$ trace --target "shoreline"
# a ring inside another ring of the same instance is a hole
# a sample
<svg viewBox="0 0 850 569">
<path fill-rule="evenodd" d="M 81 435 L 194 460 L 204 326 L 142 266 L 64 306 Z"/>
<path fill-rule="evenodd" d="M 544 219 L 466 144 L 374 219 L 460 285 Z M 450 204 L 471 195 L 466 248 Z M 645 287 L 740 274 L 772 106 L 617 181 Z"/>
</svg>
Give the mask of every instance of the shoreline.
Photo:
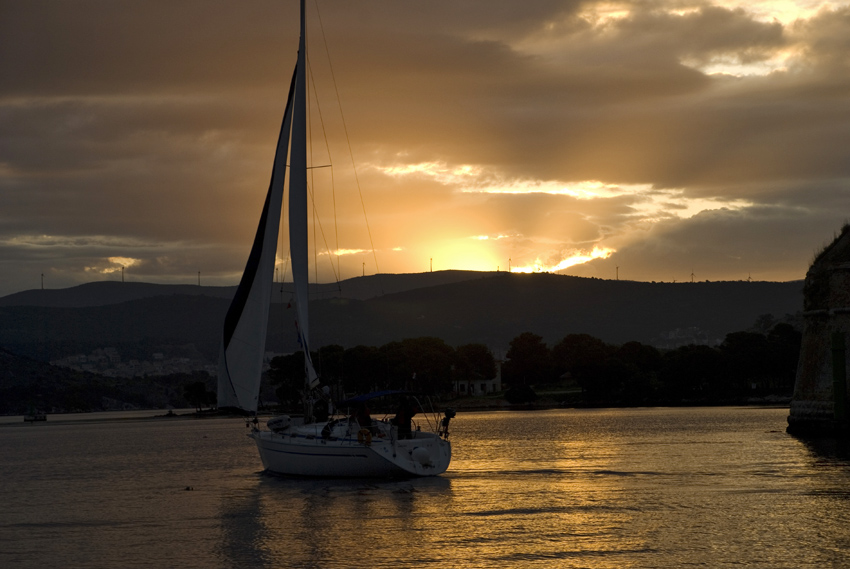
<svg viewBox="0 0 850 569">
<path fill-rule="evenodd" d="M 512 404 L 503 399 L 468 398 L 446 401 L 441 407 L 450 407 L 460 412 L 515 411 L 538 411 L 556 409 L 617 409 L 640 408 L 731 407 L 770 408 L 790 408 L 791 398 L 765 397 L 736 400 L 705 402 L 707 401 L 651 402 L 632 404 L 611 401 L 605 402 L 558 402 L 551 399 L 543 398 L 533 403 Z M 245 419 L 245 416 L 213 410 L 177 409 L 148 409 L 127 411 L 97 411 L 77 413 L 65 413 L 47 414 L 47 421 L 28 422 L 24 420 L 25 415 L 10 415 L 0 416 L 0 427 L 20 426 L 29 427 L 36 427 L 40 425 L 62 425 L 125 421 L 178 420 L 193 420 L 219 418 Z M 257 417 L 269 417 L 278 413 L 271 410 L 258 411 Z"/>
</svg>

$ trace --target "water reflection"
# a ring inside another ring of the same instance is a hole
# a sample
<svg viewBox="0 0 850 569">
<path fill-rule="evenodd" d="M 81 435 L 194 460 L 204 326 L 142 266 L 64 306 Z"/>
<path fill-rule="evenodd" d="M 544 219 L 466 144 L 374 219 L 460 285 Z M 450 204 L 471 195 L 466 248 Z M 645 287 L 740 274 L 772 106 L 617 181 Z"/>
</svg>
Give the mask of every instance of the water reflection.
<svg viewBox="0 0 850 569">
<path fill-rule="evenodd" d="M 302 480 L 259 474 L 253 488 L 237 496 L 230 496 L 222 501 L 223 546 L 221 552 L 227 566 L 275 567 L 280 566 L 315 567 L 351 567 L 357 565 L 366 554 L 372 567 L 397 566 L 400 558 L 412 562 L 434 561 L 429 544 L 430 538 L 440 533 L 431 531 L 430 520 L 450 514 L 452 480 L 443 477 L 397 481 L 329 480 Z M 363 552 L 368 542 L 368 553 Z"/>
<path fill-rule="evenodd" d="M 843 439 L 831 437 L 815 437 L 811 438 L 801 438 L 799 439 L 812 454 L 816 460 L 826 460 L 832 463 L 850 465 L 850 439 L 845 438 Z"/>
<path fill-rule="evenodd" d="M 259 483 L 244 494 L 223 497 L 220 517 L 222 530 L 221 548 L 219 554 L 226 562 L 226 566 L 233 567 L 248 566 L 255 567 L 260 569 L 271 566 L 269 557 L 262 544 L 265 531 L 265 527 L 262 520 L 261 499 L 261 486 Z"/>
<path fill-rule="evenodd" d="M 850 446 L 840 441 L 798 441 L 781 430 L 786 411 L 731 409 L 632 410 L 468 414 L 455 431 L 454 461 L 448 473 L 442 477 L 389 482 L 332 480 L 305 481 L 250 473 L 221 500 L 222 566 L 347 568 L 367 564 L 372 567 L 441 567 L 463 563 L 464 569 L 491 567 L 660 567 L 745 565 L 771 567 L 840 566 L 850 539 L 844 529 L 850 521 Z"/>
</svg>

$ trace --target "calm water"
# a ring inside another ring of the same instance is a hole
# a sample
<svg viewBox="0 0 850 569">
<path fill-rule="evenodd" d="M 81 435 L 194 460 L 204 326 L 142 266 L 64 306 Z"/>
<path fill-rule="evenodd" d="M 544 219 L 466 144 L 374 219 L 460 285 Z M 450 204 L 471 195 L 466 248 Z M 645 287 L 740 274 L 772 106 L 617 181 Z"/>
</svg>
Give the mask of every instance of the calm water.
<svg viewBox="0 0 850 569">
<path fill-rule="evenodd" d="M 784 433 L 788 409 L 704 409 L 564 410 L 533 412 L 461 413 L 453 424 L 454 459 L 449 472 L 438 478 L 391 482 L 299 481 L 261 475 L 257 454 L 239 419 L 171 420 L 54 423 L 0 427 L 0 566 L 9 568 L 80 567 L 282 568 L 423 567 L 529 567 L 658 568 L 747 566 L 771 568 L 844 567 L 850 560 L 850 452 L 839 444 L 806 444 Z"/>
</svg>

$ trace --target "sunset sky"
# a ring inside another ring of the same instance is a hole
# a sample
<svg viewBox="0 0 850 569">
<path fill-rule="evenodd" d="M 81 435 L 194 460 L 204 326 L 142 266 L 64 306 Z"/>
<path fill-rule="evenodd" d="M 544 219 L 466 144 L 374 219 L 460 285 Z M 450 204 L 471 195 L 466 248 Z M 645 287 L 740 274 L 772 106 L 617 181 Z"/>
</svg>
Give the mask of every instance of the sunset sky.
<svg viewBox="0 0 850 569">
<path fill-rule="evenodd" d="M 453 269 L 535 271 L 648 281 L 802 279 L 815 253 L 850 219 L 850 11 L 847 1 L 634 1 L 616 2 L 524 0 L 436 1 L 308 0 L 311 106 L 314 159 L 314 178 L 320 282 L 335 280 L 327 260 L 330 249 L 342 279 L 365 274 Z M 0 296 L 37 287 L 60 288 L 97 280 L 126 280 L 174 283 L 236 284 L 246 261 L 270 177 L 274 148 L 297 49 L 297 0 L 66 0 L 0 1 Z"/>
</svg>

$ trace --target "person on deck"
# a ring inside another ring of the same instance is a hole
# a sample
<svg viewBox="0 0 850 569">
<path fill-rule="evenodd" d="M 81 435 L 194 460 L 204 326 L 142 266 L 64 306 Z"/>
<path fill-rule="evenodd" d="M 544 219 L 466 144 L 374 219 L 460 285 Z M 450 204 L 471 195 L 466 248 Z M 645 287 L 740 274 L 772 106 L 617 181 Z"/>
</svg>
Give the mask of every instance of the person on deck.
<svg viewBox="0 0 850 569">
<path fill-rule="evenodd" d="M 365 403 L 361 403 L 356 410 L 354 418 L 356 419 L 361 428 L 369 429 L 371 433 L 372 429 L 372 421 L 370 411 Z"/>
<path fill-rule="evenodd" d="M 318 400 L 314 401 L 313 409 L 313 413 L 315 421 L 320 423 L 327 422 L 333 414 L 333 405 L 330 396 L 330 388 L 327 386 L 323 386 L 321 394 Z"/>
<path fill-rule="evenodd" d="M 417 411 L 415 406 L 408 397 L 404 397 L 401 401 L 395 417 L 393 421 L 396 425 L 398 429 L 398 435 L 399 439 L 408 439 L 412 438 L 412 418 L 416 415 Z"/>
</svg>

